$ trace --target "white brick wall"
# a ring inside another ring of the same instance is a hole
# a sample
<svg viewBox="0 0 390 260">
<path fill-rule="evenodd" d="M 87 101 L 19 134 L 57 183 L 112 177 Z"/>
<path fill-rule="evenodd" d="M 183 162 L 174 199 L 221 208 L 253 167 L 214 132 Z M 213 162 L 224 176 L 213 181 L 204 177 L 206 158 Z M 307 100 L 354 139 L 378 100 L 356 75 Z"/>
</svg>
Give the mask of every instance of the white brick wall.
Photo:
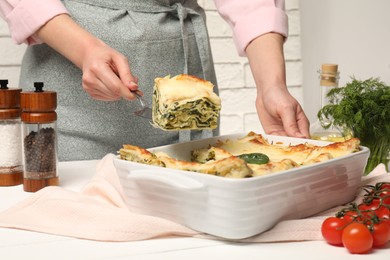
<svg viewBox="0 0 390 260">
<path fill-rule="evenodd" d="M 198 2 L 205 8 L 207 15 L 207 21 L 219 87 L 222 101 L 221 124 L 221 134 L 227 134 L 252 131 L 263 132 L 262 128 L 258 120 L 254 102 L 256 93 L 255 84 L 246 58 L 239 57 L 231 37 L 232 33 L 229 27 L 218 14 L 212 0 L 199 0 Z M 286 8 L 289 19 L 289 38 L 285 45 L 286 70 L 287 76 L 287 84 L 292 95 L 303 105 L 302 77 L 302 65 L 300 47 L 300 35 L 299 0 L 286 0 Z M 7 23 L 0 19 L 0 78 L 10 80 L 9 87 L 17 87 L 21 60 L 25 49 L 25 45 L 17 45 L 13 43 L 9 35 Z"/>
</svg>

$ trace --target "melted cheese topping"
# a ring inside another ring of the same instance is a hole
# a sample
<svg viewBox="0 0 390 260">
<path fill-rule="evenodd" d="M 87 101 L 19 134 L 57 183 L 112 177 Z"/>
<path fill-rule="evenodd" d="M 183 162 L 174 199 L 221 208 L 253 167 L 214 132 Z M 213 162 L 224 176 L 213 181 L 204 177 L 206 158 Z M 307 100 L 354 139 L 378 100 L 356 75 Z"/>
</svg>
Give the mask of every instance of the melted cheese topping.
<svg viewBox="0 0 390 260">
<path fill-rule="evenodd" d="M 219 176 L 233 178 L 239 178 L 250 177 L 252 174 L 252 170 L 244 161 L 237 157 L 233 156 L 227 157 L 220 160 L 206 162 L 208 163 L 191 162 L 179 160 L 170 157 L 166 154 L 162 153 L 152 153 L 141 147 L 125 144 L 122 149 L 119 150 L 120 158 L 126 160 L 145 164 L 169 168 L 187 171 L 190 171 Z"/>
<path fill-rule="evenodd" d="M 219 97 L 213 91 L 214 86 L 211 82 L 192 76 L 183 74 L 170 78 L 169 76 L 162 78 L 155 78 L 155 84 L 158 89 L 160 95 L 159 100 L 159 104 L 160 106 L 172 104 L 175 102 L 187 102 L 196 100 L 204 98 L 208 98 L 212 102 L 217 105 L 221 105 L 221 101 Z"/>
<path fill-rule="evenodd" d="M 254 153 L 261 153 L 266 154 L 269 158 L 271 162 L 278 162 L 284 159 L 289 159 L 300 164 L 302 162 L 306 159 L 311 152 L 310 146 L 305 145 L 289 146 L 285 146 L 278 144 L 271 144 L 260 135 L 253 134 L 253 131 L 246 136 L 240 139 L 236 140 L 228 140 L 224 143 L 220 142 L 216 146 L 236 156 L 243 154 Z"/>
<path fill-rule="evenodd" d="M 359 139 L 353 138 L 344 142 L 332 143 L 325 146 L 317 146 L 306 143 L 293 146 L 280 143 L 276 144 L 270 144 L 262 135 L 251 132 L 246 136 L 240 139 L 232 140 L 220 141 L 214 146 L 206 148 L 196 149 L 192 151 L 192 161 L 189 162 L 175 159 L 164 153 L 152 153 L 140 147 L 125 144 L 119 152 L 122 159 L 147 164 L 165 167 L 182 170 L 191 171 L 209 174 L 226 177 L 239 178 L 261 176 L 294 168 L 304 165 L 310 165 L 346 155 L 358 151 L 360 143 Z M 250 164 L 236 156 L 247 153 L 262 153 L 268 156 L 270 159 L 269 163 L 263 164 Z"/>
<path fill-rule="evenodd" d="M 271 144 L 261 135 L 250 132 L 248 135 L 240 139 L 234 140 L 229 140 L 217 143 L 216 146 L 236 156 L 248 153 L 262 153 L 268 156 L 271 162 L 277 162 L 285 159 L 289 159 L 300 165 L 304 164 L 308 161 L 316 161 L 319 156 L 323 158 L 322 154 L 329 154 L 329 158 L 335 158 L 352 153 L 358 150 L 360 143 L 359 139 L 355 138 L 350 139 L 344 142 L 332 143 L 326 146 L 317 146 L 307 143 L 295 145 Z"/>
</svg>

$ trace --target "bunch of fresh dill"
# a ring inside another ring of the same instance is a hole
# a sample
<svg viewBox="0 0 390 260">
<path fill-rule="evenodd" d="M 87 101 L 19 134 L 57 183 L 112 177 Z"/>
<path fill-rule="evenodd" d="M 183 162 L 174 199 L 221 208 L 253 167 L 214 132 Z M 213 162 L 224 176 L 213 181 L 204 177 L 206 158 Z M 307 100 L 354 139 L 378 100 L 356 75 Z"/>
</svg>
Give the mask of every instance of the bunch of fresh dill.
<svg viewBox="0 0 390 260">
<path fill-rule="evenodd" d="M 370 78 L 366 80 L 358 80 L 353 77 L 350 82 L 343 87 L 332 89 L 327 96 L 331 103 L 321 108 L 317 115 L 320 119 L 324 117 L 331 120 L 331 124 L 323 127 L 328 128 L 332 125 L 340 128 L 352 130 L 355 137 L 359 138 L 362 145 L 370 148 L 370 155 L 365 170 L 365 174 L 371 172 L 378 164 L 383 163 L 388 167 L 390 151 L 390 88 L 378 78 Z"/>
</svg>

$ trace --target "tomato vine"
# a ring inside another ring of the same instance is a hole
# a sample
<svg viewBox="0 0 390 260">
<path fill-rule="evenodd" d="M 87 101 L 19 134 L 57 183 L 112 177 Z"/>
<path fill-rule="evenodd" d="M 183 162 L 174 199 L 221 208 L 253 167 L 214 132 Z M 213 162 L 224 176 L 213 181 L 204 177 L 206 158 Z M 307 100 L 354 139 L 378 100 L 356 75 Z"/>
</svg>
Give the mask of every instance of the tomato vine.
<svg viewBox="0 0 390 260">
<path fill-rule="evenodd" d="M 390 241 L 390 182 L 380 182 L 373 185 L 367 185 L 362 187 L 364 193 L 361 204 L 353 202 L 347 205 L 336 213 L 335 216 L 329 217 L 324 220 L 321 227 L 321 232 L 324 239 L 331 245 L 344 246 L 350 253 L 357 254 L 362 254 L 370 252 L 373 247 L 378 248 L 382 247 Z"/>
</svg>

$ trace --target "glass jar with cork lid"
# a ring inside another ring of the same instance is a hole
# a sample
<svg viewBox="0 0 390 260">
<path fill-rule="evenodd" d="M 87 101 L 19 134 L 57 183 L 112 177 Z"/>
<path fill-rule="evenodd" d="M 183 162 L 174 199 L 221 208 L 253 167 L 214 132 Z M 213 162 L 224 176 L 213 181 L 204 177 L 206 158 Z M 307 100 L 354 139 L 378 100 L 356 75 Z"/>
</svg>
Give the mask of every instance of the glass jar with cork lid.
<svg viewBox="0 0 390 260">
<path fill-rule="evenodd" d="M 21 89 L 15 88 L 8 88 L 8 80 L 4 79 L 0 81 L 0 186 L 13 186 L 22 184 L 23 178 L 22 145 L 21 139 L 20 96 Z"/>
<path fill-rule="evenodd" d="M 346 128 L 338 128 L 330 124 L 333 119 L 321 117 L 316 120 L 310 127 L 310 131 L 311 139 L 320 140 L 325 141 L 338 142 L 344 141 L 350 139 L 353 135 L 351 130 Z M 330 100 L 328 98 L 328 94 L 333 88 L 338 88 L 339 78 L 338 64 L 322 64 L 321 68 L 318 72 L 320 81 L 320 102 L 322 108 L 327 105 L 330 104 Z"/>
<path fill-rule="evenodd" d="M 56 92 L 50 91 L 43 91 L 43 82 L 34 82 L 35 91 L 25 92 L 21 92 L 21 107 L 22 133 L 24 173 L 23 182 L 24 191 L 31 192 L 37 191 L 47 186 L 54 186 L 59 184 L 57 165 L 58 163 L 57 148 L 57 115 L 55 111 L 57 104 L 57 97 Z"/>
</svg>

